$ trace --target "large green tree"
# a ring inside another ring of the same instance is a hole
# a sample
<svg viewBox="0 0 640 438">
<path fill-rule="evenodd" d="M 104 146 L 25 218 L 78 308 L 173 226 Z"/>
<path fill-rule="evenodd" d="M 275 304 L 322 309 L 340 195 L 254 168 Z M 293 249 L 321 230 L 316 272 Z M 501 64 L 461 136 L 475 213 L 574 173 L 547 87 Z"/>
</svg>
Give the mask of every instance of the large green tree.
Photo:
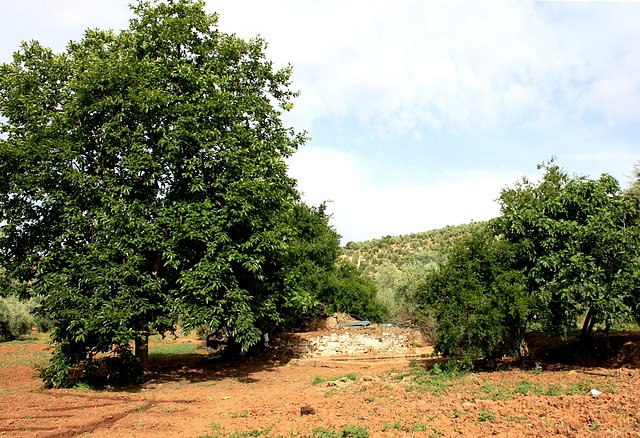
<svg viewBox="0 0 640 438">
<path fill-rule="evenodd" d="M 634 317 L 634 309 L 637 305 L 637 294 L 640 269 L 640 239 L 637 205 L 621 191 L 617 181 L 607 174 L 595 179 L 569 175 L 552 162 L 539 167 L 545 172 L 539 183 L 524 179 L 514 186 L 503 191 L 500 198 L 502 214 L 498 221 L 498 230 L 516 246 L 518 267 L 527 273 L 528 290 L 536 302 L 536 315 L 545 328 L 554 332 L 566 333 L 574 328 L 578 319 L 584 317 L 582 340 L 587 339 L 595 323 L 603 323 L 607 329 L 614 323 Z"/>
<path fill-rule="evenodd" d="M 24 43 L 11 62 L 0 67 L 0 251 L 8 274 L 44 298 L 41 310 L 53 319 L 54 365 L 44 373 L 49 385 L 64 385 L 70 368 L 80 363 L 89 364 L 97 353 L 110 352 L 115 343 L 119 357 L 129 359 L 129 343 L 135 340 L 137 359 L 145 364 L 147 357 L 146 341 L 149 329 L 173 330 L 178 319 L 186 330 L 206 325 L 211 331 L 223 327 L 243 350 L 258 342 L 265 326 L 283 320 L 283 309 L 295 302 L 295 288 L 282 287 L 282 255 L 292 230 L 284 218 L 290 213 L 296 199 L 295 184 L 287 175 L 285 161 L 304 140 L 304 136 L 284 126 L 279 115 L 291 106 L 290 68 L 276 69 L 265 57 L 265 42 L 257 38 L 247 41 L 217 29 L 217 16 L 206 13 L 203 0 L 169 0 L 162 2 L 139 2 L 128 28 L 120 32 L 88 30 L 80 41 L 69 43 L 66 50 L 58 54 L 34 41 Z"/>
</svg>

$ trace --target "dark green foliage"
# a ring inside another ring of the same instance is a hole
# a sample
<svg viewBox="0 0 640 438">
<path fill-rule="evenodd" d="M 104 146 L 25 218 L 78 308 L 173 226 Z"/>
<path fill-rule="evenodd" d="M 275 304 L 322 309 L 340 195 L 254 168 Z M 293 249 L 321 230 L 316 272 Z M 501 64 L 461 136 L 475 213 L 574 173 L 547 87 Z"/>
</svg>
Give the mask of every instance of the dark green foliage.
<svg viewBox="0 0 640 438">
<path fill-rule="evenodd" d="M 318 207 L 310 207 L 298 202 L 290 215 L 291 227 L 294 231 L 291 238 L 284 271 L 287 275 L 284 283 L 295 291 L 288 295 L 298 300 L 293 304 L 293 308 L 311 313 L 332 313 L 338 311 L 356 315 L 361 318 L 376 321 L 384 321 L 388 315 L 386 307 L 377 301 L 375 284 L 364 276 L 354 265 L 345 261 L 338 261 L 340 251 L 339 236 L 329 223 L 330 218 L 326 213 L 326 207 L 323 203 Z M 296 316 L 301 317 L 306 315 L 292 312 L 290 326 L 297 322 Z"/>
<path fill-rule="evenodd" d="M 145 340 L 151 327 L 161 332 L 174 329 L 179 317 L 185 330 L 206 326 L 213 331 L 223 326 L 242 350 L 256 344 L 267 327 L 280 323 L 287 313 L 309 300 L 293 296 L 297 289 L 283 286 L 283 258 L 291 231 L 286 219 L 297 197 L 293 181 L 287 177 L 285 161 L 305 139 L 281 124 L 280 115 L 296 94 L 289 90 L 290 69 L 276 70 L 264 55 L 265 43 L 258 39 L 247 41 L 217 30 L 217 16 L 205 13 L 203 1 L 169 0 L 165 2 L 139 2 L 129 28 L 119 33 L 89 29 L 82 40 L 70 43 L 65 52 L 57 54 L 35 42 L 24 43 L 12 63 L 0 66 L 0 251 L 8 275 L 23 285 L 31 284 L 33 294 L 43 297 L 42 311 L 55 322 L 51 337 L 57 348 L 51 368 L 45 372 L 45 379 L 54 386 L 63 385 L 64 375 L 79 364 L 84 375 L 94 369 L 94 356 L 100 352 L 127 355 L 125 347 L 135 340 L 144 363 Z"/>
<path fill-rule="evenodd" d="M 530 301 L 524 285 L 524 275 L 514 268 L 515 255 L 512 246 L 505 240 L 494 235 L 491 228 L 487 226 L 456 242 L 446 262 L 427 281 L 421 300 L 428 309 L 434 309 L 437 322 L 435 350 L 445 355 L 461 354 L 472 357 L 495 357 L 503 354 L 517 351 L 522 339 L 530 311 Z"/>
<path fill-rule="evenodd" d="M 503 191 L 500 198 L 503 214 L 497 222 L 497 230 L 515 245 L 517 266 L 526 273 L 527 289 L 536 303 L 536 315 L 547 331 L 565 334 L 576 326 L 577 319 L 586 315 L 583 331 L 583 339 L 589 335 L 594 323 L 601 322 L 607 327 L 614 323 L 630 319 L 637 307 L 640 265 L 640 238 L 637 204 L 622 193 L 616 180 L 606 174 L 595 180 L 577 176 L 571 177 L 554 164 L 540 167 L 546 172 L 538 184 L 525 179 L 512 188 Z"/>
<path fill-rule="evenodd" d="M 299 322 L 301 317 L 319 311 L 317 307 L 318 302 L 325 293 L 329 279 L 335 275 L 336 263 L 339 253 L 339 235 L 329 224 L 329 219 L 324 203 L 317 207 L 310 207 L 302 203 L 297 203 L 288 218 L 289 224 L 293 232 L 290 240 L 283 271 L 286 275 L 284 282 L 285 286 L 293 291 L 287 295 L 296 301 L 286 304 L 295 310 L 289 314 L 289 321 L 284 322 L 284 326 L 294 326 Z"/>
<path fill-rule="evenodd" d="M 330 312 L 342 312 L 351 314 L 361 319 L 376 322 L 382 322 L 388 319 L 388 311 L 384 305 L 377 300 L 376 293 L 376 285 L 370 280 L 363 276 L 356 266 L 348 262 L 341 262 L 334 273 L 329 279 L 328 283 L 318 298 L 321 302 L 327 306 Z"/>
</svg>

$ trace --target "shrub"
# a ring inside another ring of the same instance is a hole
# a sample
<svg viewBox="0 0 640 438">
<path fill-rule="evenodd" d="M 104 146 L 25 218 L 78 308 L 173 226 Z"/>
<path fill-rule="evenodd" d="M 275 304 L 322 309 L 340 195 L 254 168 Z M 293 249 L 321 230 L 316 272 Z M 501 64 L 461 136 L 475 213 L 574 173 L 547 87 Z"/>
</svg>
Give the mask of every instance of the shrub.
<svg viewBox="0 0 640 438">
<path fill-rule="evenodd" d="M 33 318 L 29 312 L 28 305 L 14 296 L 0 297 L 0 341 L 10 341 L 30 332 L 33 324 Z"/>
<path fill-rule="evenodd" d="M 348 313 L 357 316 L 362 319 L 366 319 L 376 322 L 382 322 L 388 319 L 389 315 L 388 309 L 381 303 L 377 300 L 377 289 L 375 283 L 371 280 L 363 276 L 356 266 L 349 262 L 340 262 L 334 275 L 330 277 L 326 287 L 319 298 L 332 311 L 336 311 Z"/>
<path fill-rule="evenodd" d="M 435 349 L 446 356 L 461 355 L 473 358 L 494 358 L 506 354 L 518 352 L 531 308 L 531 304 L 524 285 L 524 279 L 521 272 L 513 268 L 513 250 L 509 243 L 495 236 L 490 228 L 485 228 L 457 242 L 448 260 L 437 273 L 434 273 L 427 283 L 422 299 L 425 307 L 434 306 L 437 323 Z"/>
</svg>

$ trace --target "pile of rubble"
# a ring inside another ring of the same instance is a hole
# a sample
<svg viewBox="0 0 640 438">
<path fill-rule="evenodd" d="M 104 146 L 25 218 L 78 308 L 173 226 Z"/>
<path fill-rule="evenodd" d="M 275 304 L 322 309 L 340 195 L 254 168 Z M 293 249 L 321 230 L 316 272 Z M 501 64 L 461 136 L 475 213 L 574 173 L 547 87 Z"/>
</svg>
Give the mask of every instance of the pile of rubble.
<svg viewBox="0 0 640 438">
<path fill-rule="evenodd" d="M 372 357 L 389 356 L 408 356 L 428 354 L 432 351 L 422 333 L 416 329 L 395 327 L 387 324 L 371 324 L 367 321 L 359 321 L 339 315 L 333 315 L 322 320 L 315 321 L 310 327 L 315 330 L 298 333 L 283 333 L 274 338 L 271 347 L 275 354 L 295 358 L 319 358 L 368 356 Z"/>
</svg>

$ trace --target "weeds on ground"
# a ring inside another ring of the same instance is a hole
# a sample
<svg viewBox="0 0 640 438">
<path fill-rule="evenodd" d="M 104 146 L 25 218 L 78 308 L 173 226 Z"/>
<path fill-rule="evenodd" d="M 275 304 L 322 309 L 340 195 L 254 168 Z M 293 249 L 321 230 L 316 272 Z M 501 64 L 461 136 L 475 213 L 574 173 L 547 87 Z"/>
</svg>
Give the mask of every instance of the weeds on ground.
<svg viewBox="0 0 640 438">
<path fill-rule="evenodd" d="M 351 381 L 356 381 L 358 375 L 351 373 L 340 377 L 330 378 L 323 378 L 319 376 L 315 376 L 312 381 L 312 385 L 317 385 L 329 382 L 343 382 L 345 383 Z"/>
<path fill-rule="evenodd" d="M 504 417 L 504 421 L 520 424 L 527 420 L 529 418 L 525 416 L 520 416 L 508 415 Z"/>
<path fill-rule="evenodd" d="M 537 362 L 536 363 L 534 367 L 531 371 L 535 374 L 538 375 L 542 374 L 543 370 L 541 363 Z"/>
<path fill-rule="evenodd" d="M 504 400 L 508 400 L 512 397 L 514 392 L 511 388 L 486 381 L 478 389 L 478 394 L 476 398 L 481 399 L 486 399 L 494 401 Z"/>
<path fill-rule="evenodd" d="M 35 368 L 44 365 L 50 356 L 49 351 L 29 351 L 20 345 L 18 345 L 18 349 L 15 351 L 3 354 L 2 360 L 0 362 L 0 368 L 15 366 L 29 366 Z M 32 341 L 11 341 L 4 343 L 7 344 L 24 344 Z"/>
<path fill-rule="evenodd" d="M 249 416 L 249 414 L 247 410 L 242 410 L 244 411 L 236 412 L 232 412 L 229 414 L 231 418 L 245 418 Z"/>
<path fill-rule="evenodd" d="M 222 428 L 221 425 L 215 422 L 210 423 L 211 434 L 199 436 L 198 438 L 218 438 L 222 437 L 222 431 L 221 433 Z"/>
<path fill-rule="evenodd" d="M 597 420 L 594 420 L 588 427 L 589 430 L 591 431 L 595 431 L 599 429 L 600 429 L 601 425 L 600 424 Z"/>
<path fill-rule="evenodd" d="M 545 390 L 543 385 L 531 383 L 529 380 L 525 380 L 516 382 L 515 389 L 515 393 L 522 394 L 527 394 L 532 393 L 530 394 L 540 395 L 544 394 Z"/>
<path fill-rule="evenodd" d="M 262 429 L 254 429 L 249 431 L 237 432 L 226 434 L 223 433 L 222 428 L 218 423 L 213 422 L 210 424 L 211 434 L 202 435 L 197 438 L 220 438 L 224 437 L 231 438 L 239 438 L 252 437 L 269 436 L 271 431 L 275 427 L 274 423 Z"/>
<path fill-rule="evenodd" d="M 554 384 L 547 386 L 539 383 L 535 383 L 526 379 L 515 382 L 514 387 L 496 384 L 486 381 L 478 388 L 476 398 L 495 401 L 511 399 L 515 394 L 521 394 L 525 395 L 530 394 L 542 396 L 578 395 L 587 393 L 594 385 L 592 381 L 588 379 L 583 379 L 576 383 L 568 385 L 560 385 Z M 615 384 L 610 382 L 604 383 L 601 382 L 600 386 L 610 393 L 615 393 L 617 390 Z"/>
<path fill-rule="evenodd" d="M 388 373 L 389 378 L 394 381 L 409 381 L 409 390 L 415 390 L 421 393 L 429 392 L 427 393 L 437 394 L 446 390 L 457 383 L 457 382 L 471 371 L 471 365 L 465 361 L 456 361 L 452 360 L 447 362 L 442 365 L 436 363 L 431 369 L 424 368 L 424 365 L 418 362 L 412 362 L 409 371 L 403 371 L 393 370 Z"/>
<path fill-rule="evenodd" d="M 361 426 L 357 425 L 348 425 L 339 431 L 335 431 L 335 429 L 331 428 L 316 427 L 312 431 L 312 436 L 315 438 L 344 438 L 348 437 L 355 438 L 368 438 L 370 435 L 367 429 Z"/>
<path fill-rule="evenodd" d="M 496 421 L 495 415 L 491 409 L 485 408 L 481 408 L 478 414 L 477 422 L 486 422 L 495 423 Z"/>
<path fill-rule="evenodd" d="M 398 431 L 406 433 L 410 433 L 425 432 L 428 428 L 428 424 L 424 422 L 420 422 L 412 424 L 403 422 L 404 421 L 396 420 L 394 422 L 390 423 L 386 421 L 383 421 L 381 431 L 384 432 L 394 431 Z M 429 421 L 434 418 L 426 420 Z"/>
<path fill-rule="evenodd" d="M 263 429 L 254 429 L 250 431 L 232 433 L 228 435 L 228 438 L 240 438 L 251 437 L 268 436 L 271 430 L 276 426 L 272 424 L 267 426 Z"/>
<path fill-rule="evenodd" d="M 453 418 L 458 418 L 467 414 L 468 412 L 462 409 L 457 409 L 450 415 L 452 419 Z"/>
</svg>

